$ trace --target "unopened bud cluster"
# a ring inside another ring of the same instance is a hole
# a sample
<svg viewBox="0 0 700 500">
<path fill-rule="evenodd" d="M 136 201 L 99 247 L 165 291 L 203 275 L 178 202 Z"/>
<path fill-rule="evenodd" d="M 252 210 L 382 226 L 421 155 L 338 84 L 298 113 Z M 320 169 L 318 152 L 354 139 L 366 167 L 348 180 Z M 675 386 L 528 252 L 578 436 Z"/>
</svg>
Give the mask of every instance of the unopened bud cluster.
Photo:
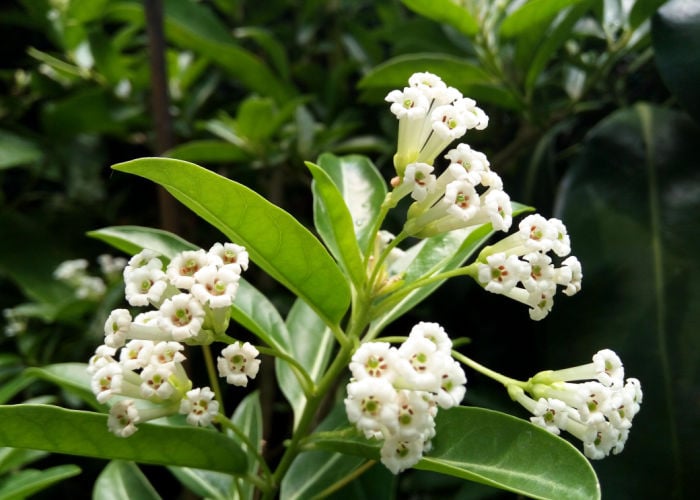
<svg viewBox="0 0 700 500">
<path fill-rule="evenodd" d="M 459 404 L 465 395 L 466 377 L 461 367 L 451 356 L 451 339 L 439 324 L 421 322 L 413 327 L 406 341 L 397 348 L 385 342 L 370 342 L 362 344 L 355 353 L 349 366 L 353 376 L 347 386 L 347 396 L 345 406 L 348 418 L 368 439 L 382 439 L 381 462 L 395 474 L 416 464 L 430 447 L 430 443 L 435 434 L 435 417 L 439 408 L 450 408 Z"/>
<path fill-rule="evenodd" d="M 611 453 L 618 454 L 624 449 L 634 418 L 639 411 L 643 396 L 639 380 L 632 378 L 624 379 L 624 369 L 621 361 L 615 352 L 605 348 L 594 355 L 591 363 L 562 370 L 541 372 L 530 379 L 527 390 L 532 397 L 528 396 L 522 388 L 513 385 L 508 388 L 510 396 L 533 414 L 530 421 L 558 435 L 562 429 L 582 441 L 585 455 L 592 459 L 602 459 Z"/>
<path fill-rule="evenodd" d="M 155 309 L 132 316 L 128 309 L 117 309 L 111 312 L 104 325 L 105 339 L 89 362 L 88 370 L 92 375 L 92 389 L 100 403 L 112 403 L 108 424 L 110 431 L 125 438 L 135 432 L 137 423 L 177 413 L 185 414 L 189 424 L 207 426 L 218 413 L 219 405 L 209 387 L 194 388 L 182 364 L 185 359 L 183 344 L 208 345 L 226 331 L 241 272 L 248 267 L 248 255 L 243 247 L 231 243 L 221 244 L 217 243 L 207 252 L 202 250 L 182 251 L 170 261 L 150 250 L 144 250 L 132 257 L 124 269 L 125 295 L 130 306 L 150 306 Z M 234 385 L 245 386 L 248 379 L 256 376 L 260 361 L 256 359 L 258 351 L 248 343 L 235 342 L 223 349 L 218 361 L 219 375 Z"/>
</svg>

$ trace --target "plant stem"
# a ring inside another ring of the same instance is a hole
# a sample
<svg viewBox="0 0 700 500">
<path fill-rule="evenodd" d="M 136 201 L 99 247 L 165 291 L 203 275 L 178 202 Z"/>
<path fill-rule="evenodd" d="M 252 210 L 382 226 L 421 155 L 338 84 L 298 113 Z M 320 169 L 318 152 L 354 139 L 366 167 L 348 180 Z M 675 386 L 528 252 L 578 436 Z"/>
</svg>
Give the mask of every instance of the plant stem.
<svg viewBox="0 0 700 500">
<path fill-rule="evenodd" d="M 271 478 L 272 474 L 264 458 L 260 453 L 256 445 L 252 443 L 246 434 L 241 431 L 226 415 L 220 412 L 217 422 L 234 433 L 242 442 L 249 451 L 255 455 L 256 459 L 259 463 L 264 475 L 268 482 L 265 483 L 269 489 L 269 480 Z M 257 480 L 261 479 L 256 476 Z"/>
<path fill-rule="evenodd" d="M 453 350 L 452 355 L 454 358 L 478 372 L 500 383 L 506 387 L 513 385 L 524 389 L 528 386 L 528 382 L 519 381 L 506 376 L 492 370 L 480 364 L 468 357 L 458 352 Z"/>
<path fill-rule="evenodd" d="M 224 414 L 226 414 L 221 390 L 218 379 L 218 375 L 214 365 L 213 357 L 211 351 L 210 345 L 203 345 L 202 348 L 207 373 L 211 387 L 219 404 L 220 411 Z"/>
</svg>

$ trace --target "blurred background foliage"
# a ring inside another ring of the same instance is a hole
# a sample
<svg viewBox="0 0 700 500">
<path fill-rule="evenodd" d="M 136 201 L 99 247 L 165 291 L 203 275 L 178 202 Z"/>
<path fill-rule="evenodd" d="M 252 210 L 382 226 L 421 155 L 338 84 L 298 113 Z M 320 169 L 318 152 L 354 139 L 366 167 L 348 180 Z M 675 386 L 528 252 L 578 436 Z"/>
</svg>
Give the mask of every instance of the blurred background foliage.
<svg viewBox="0 0 700 500">
<path fill-rule="evenodd" d="M 250 186 L 309 223 L 311 217 L 310 182 L 302 160 L 315 160 L 322 152 L 367 154 L 390 177 L 396 123 L 382 102 L 388 90 L 404 87 L 410 73 L 430 70 L 478 102 L 492 118 L 488 129 L 465 139 L 487 155 L 513 199 L 535 206 L 545 215 L 563 218 L 585 273 L 583 294 L 558 302 L 551 316 L 539 323 L 530 323 L 523 308 L 478 290 L 464 280 L 451 281 L 396 326 L 396 332 L 418 319 L 441 321 L 448 331 L 472 337 L 469 353 L 498 371 L 525 379 L 538 370 L 582 364 L 599 348 L 612 347 L 626 363 L 627 375 L 641 379 L 646 398 L 624 454 L 594 463 L 606 498 L 688 498 L 693 473 L 699 470 L 700 367 L 700 278 L 698 274 L 700 182 L 700 3 L 692 0 L 291 0 L 164 0 L 162 40 L 150 15 L 160 2 L 152 0 L 12 0 L 0 6 L 0 307 L 6 309 L 0 359 L 1 403 L 40 397 L 62 398 L 67 406 L 77 402 L 22 374 L 25 368 L 67 361 L 85 361 L 101 337 L 101 325 L 121 286 L 107 275 L 100 296 L 77 295 L 75 286 L 53 278 L 53 270 L 65 259 L 87 258 L 87 274 L 98 277 L 97 257 L 107 248 L 85 236 L 86 231 L 110 225 L 133 224 L 162 227 L 204 246 L 218 237 L 143 181 L 111 174 L 108 165 L 141 156 L 162 154 L 199 163 Z M 76 468 L 38 453 L 4 450 L 0 457 L 0 493 L 31 483 L 74 494 Z M 398 487 L 415 498 L 440 497 L 485 498 L 504 494 L 421 472 L 401 476 Z M 472 374 L 466 403 L 518 412 L 497 386 Z M 159 494 L 166 497 L 182 494 L 169 475 L 144 468 Z M 34 469 L 30 480 L 18 480 L 19 469 L 39 459 L 44 466 L 41 484 Z M 261 287 L 284 309 L 289 300 L 261 275 Z M 347 488 L 348 498 L 371 495 L 366 481 Z M 80 463 L 84 474 L 97 474 L 104 464 Z M 139 471 L 113 466 L 108 471 L 129 470 L 133 480 L 146 485 Z M 164 62 L 164 84 L 158 85 L 158 58 Z M 106 468 L 98 484 L 110 484 Z"/>
</svg>

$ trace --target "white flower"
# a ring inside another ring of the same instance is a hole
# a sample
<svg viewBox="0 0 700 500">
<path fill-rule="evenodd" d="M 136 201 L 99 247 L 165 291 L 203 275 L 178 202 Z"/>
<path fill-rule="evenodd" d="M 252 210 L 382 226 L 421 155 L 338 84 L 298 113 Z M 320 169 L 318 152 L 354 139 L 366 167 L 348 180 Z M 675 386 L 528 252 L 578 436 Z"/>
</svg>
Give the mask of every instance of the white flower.
<svg viewBox="0 0 700 500">
<path fill-rule="evenodd" d="M 436 402 L 441 408 L 446 409 L 456 406 L 463 400 L 466 392 L 466 385 L 467 380 L 464 371 L 459 364 L 451 358 L 447 358 L 444 364 L 439 369 L 440 389 L 436 395 Z"/>
<path fill-rule="evenodd" d="M 198 426 L 205 426 L 209 425 L 218 413 L 219 407 L 219 403 L 214 399 L 215 395 L 207 386 L 203 388 L 196 388 L 187 392 L 185 397 L 181 400 L 180 404 L 179 413 L 187 415 L 186 421 L 191 425 Z"/>
<path fill-rule="evenodd" d="M 539 251 L 546 252 L 552 249 L 558 237 L 557 229 L 547 220 L 539 214 L 533 214 L 524 218 L 519 225 L 519 233 L 525 244 L 531 251 Z"/>
<path fill-rule="evenodd" d="M 398 349 L 399 354 L 407 363 L 397 363 L 397 370 L 401 379 L 400 387 L 403 388 L 437 393 L 440 389 L 439 367 L 452 358 L 450 356 L 438 351 L 435 343 L 426 338 L 414 337 L 405 341 Z"/>
<path fill-rule="evenodd" d="M 532 411 L 534 416 L 530 418 L 531 422 L 544 428 L 554 434 L 559 435 L 560 430 L 566 430 L 567 424 L 570 417 L 578 419 L 578 412 L 561 400 L 550 398 L 540 398 L 537 402 Z"/>
<path fill-rule="evenodd" d="M 398 351 L 388 343 L 384 342 L 365 342 L 356 351 L 352 357 L 349 368 L 355 380 L 361 380 L 367 378 L 383 378 L 392 383 L 396 377 L 396 364 L 398 361 Z"/>
<path fill-rule="evenodd" d="M 391 103 L 390 110 L 398 119 L 420 119 L 426 116 L 430 105 L 430 101 L 420 89 L 414 88 L 406 88 L 402 91 L 398 90 L 393 90 L 386 96 L 385 100 Z"/>
<path fill-rule="evenodd" d="M 195 282 L 194 275 L 197 271 L 209 263 L 206 252 L 201 249 L 198 250 L 184 251 L 175 256 L 168 265 L 166 271 L 167 276 L 173 286 L 183 289 L 189 290 Z"/>
<path fill-rule="evenodd" d="M 135 306 L 147 306 L 151 304 L 155 305 L 160 304 L 161 299 L 168 285 L 165 279 L 165 273 L 160 269 L 155 267 L 144 266 L 131 271 L 125 279 L 125 296 L 130 305 Z"/>
<path fill-rule="evenodd" d="M 420 322 L 412 327 L 408 337 L 409 339 L 420 338 L 424 338 L 430 340 L 435 344 L 437 351 L 449 355 L 452 347 L 452 342 L 449 336 L 442 326 L 434 322 Z"/>
<path fill-rule="evenodd" d="M 576 294 L 581 289 L 582 273 L 582 268 L 580 263 L 575 256 L 570 256 L 562 262 L 562 266 L 559 270 L 566 270 L 565 280 L 557 280 L 557 284 L 563 285 L 565 288 L 563 293 L 569 296 Z"/>
<path fill-rule="evenodd" d="M 130 274 L 137 269 L 144 267 L 152 269 L 157 269 L 162 271 L 163 267 L 163 263 L 158 257 L 157 253 L 149 249 L 144 249 L 130 258 L 123 272 L 124 277 L 126 281 Z"/>
<path fill-rule="evenodd" d="M 398 425 L 398 393 L 391 383 L 384 379 L 365 378 L 348 384 L 347 389 L 348 396 L 344 401 L 348 419 L 352 423 L 369 438 L 390 435 L 396 432 Z"/>
<path fill-rule="evenodd" d="M 210 308 L 214 309 L 230 307 L 233 303 L 238 287 L 238 282 L 241 276 L 229 266 L 219 268 L 213 265 L 207 265 L 194 274 L 195 282 L 192 286 L 191 293 L 200 303 L 209 305 Z"/>
<path fill-rule="evenodd" d="M 189 294 L 183 293 L 174 296 L 164 301 L 159 310 L 158 326 L 170 334 L 173 340 L 182 341 L 194 337 L 200 332 L 204 319 L 205 313 L 200 303 L 193 297 Z"/>
<path fill-rule="evenodd" d="M 85 259 L 74 259 L 72 260 L 67 260 L 59 264 L 54 271 L 53 276 L 60 281 L 71 281 L 84 275 L 88 265 L 88 261 Z"/>
<path fill-rule="evenodd" d="M 144 368 L 140 375 L 142 380 L 141 387 L 141 396 L 145 399 L 152 399 L 156 401 L 168 399 L 176 391 L 169 380 L 173 374 L 173 370 L 169 367 L 165 365 L 156 365 L 150 364 Z"/>
<path fill-rule="evenodd" d="M 476 215 L 480 208 L 481 204 L 480 198 L 473 185 L 465 180 L 456 180 L 447 185 L 442 203 L 446 205 L 446 213 L 462 221 L 467 221 Z"/>
<path fill-rule="evenodd" d="M 221 355 L 217 360 L 217 364 L 219 376 L 226 378 L 227 383 L 237 386 L 247 387 L 248 378 L 254 379 L 259 371 L 260 361 L 257 357 L 260 352 L 253 346 L 247 342 L 242 345 L 240 342 L 235 342 L 222 350 Z"/>
<path fill-rule="evenodd" d="M 436 181 L 436 177 L 430 173 L 433 171 L 433 166 L 425 163 L 411 163 L 406 166 L 403 182 L 406 183 L 407 187 L 412 187 L 412 191 L 411 195 L 414 200 L 419 201 L 424 200 L 429 192 L 434 186 Z"/>
<path fill-rule="evenodd" d="M 96 396 L 98 403 L 105 403 L 111 396 L 120 392 L 123 378 L 122 370 L 122 366 L 115 361 L 103 366 L 93 374 L 91 381 L 91 387 L 93 392 Z"/>
<path fill-rule="evenodd" d="M 75 285 L 76 286 L 75 293 L 77 298 L 89 300 L 98 300 L 102 298 L 106 291 L 106 286 L 103 280 L 99 277 L 87 276 L 82 276 L 77 279 Z"/>
<path fill-rule="evenodd" d="M 105 322 L 104 328 L 105 338 L 105 344 L 110 347 L 115 348 L 122 347 L 125 343 L 132 321 L 132 317 L 128 310 L 124 309 L 115 309 L 110 314 Z"/>
<path fill-rule="evenodd" d="M 546 254 L 539 252 L 531 252 L 522 258 L 530 264 L 530 273 L 522 282 L 526 289 L 531 290 L 535 288 L 544 281 L 551 282 L 554 278 L 555 270 L 550 257 Z"/>
<path fill-rule="evenodd" d="M 528 302 L 531 307 L 528 311 L 531 319 L 538 321 L 547 316 L 553 307 L 553 298 L 556 292 L 556 287 L 553 282 L 545 281 L 539 281 L 534 284 L 532 284 L 528 290 L 529 294 L 529 298 Z"/>
<path fill-rule="evenodd" d="M 404 439 L 399 436 L 392 436 L 384 441 L 380 453 L 381 457 L 381 461 L 393 474 L 397 474 L 413 466 L 421 460 L 424 449 L 424 443 L 419 440 L 408 440 Z"/>
<path fill-rule="evenodd" d="M 245 248 L 245 247 L 228 242 L 223 244 L 219 243 L 215 243 L 209 250 L 209 255 L 217 256 L 221 260 L 223 267 L 228 267 L 236 272 L 247 271 L 249 264 L 249 255 Z"/>
<path fill-rule="evenodd" d="M 98 371 L 102 367 L 115 361 L 114 357 L 116 353 L 116 349 L 104 344 L 97 347 L 94 354 L 89 360 L 87 369 L 88 373 L 92 375 Z"/>
<path fill-rule="evenodd" d="M 624 368 L 621 360 L 615 352 L 609 349 L 604 349 L 597 352 L 592 359 L 597 378 L 599 382 L 607 387 L 613 387 L 617 388 L 622 387 L 624 379 Z"/>
<path fill-rule="evenodd" d="M 172 341 L 168 342 L 162 341 L 155 344 L 150 352 L 150 362 L 154 364 L 159 364 L 168 365 L 174 363 L 180 363 L 182 362 L 187 358 L 180 352 L 184 350 L 184 346 L 177 342 Z"/>
<path fill-rule="evenodd" d="M 488 125 L 489 118 L 482 109 L 476 106 L 476 102 L 472 99 L 468 98 L 462 98 L 455 100 L 454 105 L 463 115 L 467 124 L 467 128 L 481 130 L 485 129 Z"/>
<path fill-rule="evenodd" d="M 431 401 L 428 393 L 422 391 L 404 390 L 400 390 L 398 393 L 397 435 L 404 439 L 418 440 L 423 441 L 435 426 L 433 415 L 431 411 Z"/>
<path fill-rule="evenodd" d="M 486 211 L 494 230 L 506 231 L 511 227 L 512 221 L 512 207 L 509 195 L 505 192 L 501 190 L 491 190 L 484 196 L 483 207 Z"/>
<path fill-rule="evenodd" d="M 514 287 L 525 277 L 529 276 L 529 265 L 521 261 L 514 255 L 508 256 L 504 253 L 496 253 L 487 257 L 486 264 L 480 263 L 478 266 L 478 278 L 480 283 L 490 292 L 504 294 Z"/>
<path fill-rule="evenodd" d="M 489 169 L 489 163 L 487 157 L 482 153 L 474 150 L 467 144 L 459 143 L 455 149 L 451 149 L 444 157 L 452 162 L 450 165 L 457 165 L 463 168 L 467 175 L 467 177 L 474 186 L 481 182 L 481 174 Z"/>
<path fill-rule="evenodd" d="M 565 257 L 571 252 L 570 239 L 565 226 L 562 221 L 556 218 L 550 218 L 548 221 L 556 233 L 552 247 L 553 252 L 560 257 Z"/>
<path fill-rule="evenodd" d="M 107 254 L 102 254 L 97 257 L 97 261 L 100 267 L 101 272 L 106 276 L 112 276 L 117 275 L 122 272 L 128 262 L 122 257 L 115 257 L 111 255 Z"/>
<path fill-rule="evenodd" d="M 137 370 L 145 367 L 150 363 L 150 359 L 154 344 L 152 341 L 148 340 L 135 339 L 130 341 L 124 346 L 120 352 L 120 363 L 126 370 Z"/>
<path fill-rule="evenodd" d="M 136 425 L 140 420 L 139 412 L 135 405 L 133 400 L 125 399 L 117 402 L 111 407 L 108 418 L 108 427 L 111 432 L 120 437 L 129 437 L 138 430 Z"/>
</svg>

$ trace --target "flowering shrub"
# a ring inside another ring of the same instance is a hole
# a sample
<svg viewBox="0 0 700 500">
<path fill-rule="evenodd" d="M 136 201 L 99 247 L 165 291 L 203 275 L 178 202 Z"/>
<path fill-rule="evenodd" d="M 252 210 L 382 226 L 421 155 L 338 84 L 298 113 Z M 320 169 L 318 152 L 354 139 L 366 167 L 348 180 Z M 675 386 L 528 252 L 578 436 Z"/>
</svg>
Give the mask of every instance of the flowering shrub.
<svg viewBox="0 0 700 500">
<path fill-rule="evenodd" d="M 414 73 L 407 88 L 390 92 L 386 98 L 399 122 L 399 141 L 394 159 L 395 177 L 387 184 L 367 158 L 322 155 L 317 164 L 306 163 L 313 177 L 314 221 L 323 244 L 291 216 L 247 188 L 187 162 L 152 158 L 116 165 L 116 170 L 137 174 L 159 183 L 232 241 L 204 251 L 170 234 L 142 228 L 107 228 L 94 234 L 118 248 L 138 249 L 124 269 L 125 297 L 130 306 L 153 308 L 137 314 L 126 308 L 115 308 L 104 323 L 104 341 L 88 364 L 93 394 L 110 412 L 102 421 L 115 436 L 148 443 L 162 438 L 163 427 L 175 441 L 184 428 L 146 423 L 163 417 L 178 418 L 194 427 L 208 447 L 204 455 L 217 463 L 201 462 L 196 453 L 147 457 L 129 454 L 130 459 L 222 471 L 244 480 L 246 491 L 286 497 L 334 492 L 378 460 L 394 475 L 414 466 L 456 476 L 536 497 L 567 498 L 600 496 L 595 474 L 581 454 L 557 436 L 562 429 L 581 441 L 585 455 L 593 460 L 622 451 L 642 399 L 640 382 L 625 378 L 621 362 L 613 351 L 601 350 L 588 365 L 539 373 L 523 382 L 492 371 L 455 348 L 460 337 L 451 338 L 437 322 L 420 321 L 404 336 L 381 336 L 388 325 L 416 305 L 447 279 L 466 275 L 483 288 L 525 304 L 532 320 L 542 320 L 551 311 L 557 289 L 570 296 L 581 290 L 582 271 L 563 221 L 534 214 L 524 216 L 512 234 L 489 240 L 509 230 L 514 219 L 530 209 L 513 203 L 485 155 L 462 143 L 443 151 L 469 131 L 485 129 L 489 118 L 475 103 L 431 73 Z M 260 370 L 260 354 L 276 357 L 276 378 L 294 414 L 294 429 L 274 469 L 266 461 L 258 427 L 253 423 L 260 404 L 256 392 L 247 397 L 233 418 L 228 416 L 218 378 L 245 388 Z M 464 365 L 502 384 L 510 396 L 533 415 L 530 422 L 480 408 L 460 406 L 467 392 Z M 241 276 L 251 263 L 266 271 L 298 297 L 285 321 L 271 302 Z M 186 348 L 202 347 L 211 387 L 195 388 L 184 366 Z M 320 474 L 311 478 L 313 453 L 330 453 L 343 477 Z M 348 380 L 342 395 L 343 418 L 332 412 L 317 429 L 315 423 L 334 400 L 338 380 Z M 390 211 L 405 211 L 404 223 L 396 236 L 381 228 Z M 235 325 L 242 325 L 256 340 L 246 341 Z M 547 455 L 547 465 L 529 458 L 531 454 Z M 217 434 L 208 429 L 216 425 L 230 432 Z M 185 447 L 198 446 L 197 440 L 182 440 Z M 92 418 L 78 414 L 63 417 L 71 420 Z M 233 496 L 234 485 L 229 477 L 227 495 Z M 214 361 L 212 345 L 221 353 Z M 299 477 L 310 482 L 300 487 Z"/>
</svg>

